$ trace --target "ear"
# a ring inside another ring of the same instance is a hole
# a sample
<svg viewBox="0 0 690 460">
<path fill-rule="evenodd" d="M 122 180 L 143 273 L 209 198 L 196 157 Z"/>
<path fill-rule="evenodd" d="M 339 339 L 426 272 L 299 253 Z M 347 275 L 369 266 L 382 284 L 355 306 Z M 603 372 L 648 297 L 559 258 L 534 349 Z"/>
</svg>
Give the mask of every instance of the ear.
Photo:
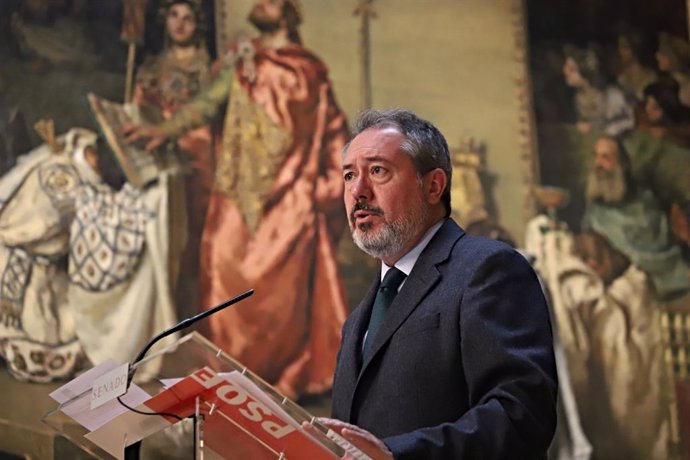
<svg viewBox="0 0 690 460">
<path fill-rule="evenodd" d="M 437 204 L 440 201 L 448 183 L 448 179 L 444 171 L 439 167 L 428 172 L 424 180 L 426 196 L 428 202 L 433 205 Z"/>
</svg>

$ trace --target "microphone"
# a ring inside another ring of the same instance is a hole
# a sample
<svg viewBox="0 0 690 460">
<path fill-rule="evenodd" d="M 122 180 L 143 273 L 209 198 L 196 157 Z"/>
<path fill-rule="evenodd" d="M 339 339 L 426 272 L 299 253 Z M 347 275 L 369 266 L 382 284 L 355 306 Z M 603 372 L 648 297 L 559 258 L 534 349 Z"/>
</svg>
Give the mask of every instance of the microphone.
<svg viewBox="0 0 690 460">
<path fill-rule="evenodd" d="M 254 294 L 254 289 L 250 289 L 245 292 L 218 305 L 208 310 L 186 319 L 160 333 L 150 340 L 130 365 L 130 369 L 128 377 L 127 386 L 130 384 L 136 369 L 132 369 L 135 364 L 143 359 L 148 350 L 157 342 L 165 337 L 188 327 L 200 320 L 218 312 L 236 303 L 241 301 Z"/>
<path fill-rule="evenodd" d="M 186 319 L 153 337 L 140 352 L 129 367 L 126 389 L 128 389 L 130 385 L 136 370 L 132 368 L 136 363 L 142 360 L 150 348 L 157 342 L 165 337 L 190 326 L 200 320 L 218 312 L 254 294 L 254 288 L 249 290 L 214 307 L 208 310 Z M 141 440 L 125 447 L 124 456 L 125 460 L 140 460 Z M 129 406 L 123 402 L 120 396 L 117 397 L 118 402 L 130 411 L 143 415 L 167 415 L 181 419 L 180 417 L 174 414 L 168 414 L 157 412 L 143 412 Z M 196 430 L 196 421 L 195 423 L 195 432 Z"/>
</svg>

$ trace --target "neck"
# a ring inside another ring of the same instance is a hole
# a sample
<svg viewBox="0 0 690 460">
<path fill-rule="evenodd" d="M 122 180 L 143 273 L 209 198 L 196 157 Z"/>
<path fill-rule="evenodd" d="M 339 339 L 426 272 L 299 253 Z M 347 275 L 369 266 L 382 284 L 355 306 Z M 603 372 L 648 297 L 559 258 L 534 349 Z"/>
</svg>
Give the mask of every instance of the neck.
<svg viewBox="0 0 690 460">
<path fill-rule="evenodd" d="M 260 39 L 263 45 L 268 48 L 280 48 L 285 46 L 291 43 L 288 37 L 288 31 L 286 27 L 282 27 L 274 31 L 268 32 L 262 32 Z"/>
<path fill-rule="evenodd" d="M 177 60 L 187 60 L 196 56 L 198 49 L 195 45 L 186 45 L 182 46 L 178 45 L 172 45 L 169 50 L 170 54 Z"/>
</svg>

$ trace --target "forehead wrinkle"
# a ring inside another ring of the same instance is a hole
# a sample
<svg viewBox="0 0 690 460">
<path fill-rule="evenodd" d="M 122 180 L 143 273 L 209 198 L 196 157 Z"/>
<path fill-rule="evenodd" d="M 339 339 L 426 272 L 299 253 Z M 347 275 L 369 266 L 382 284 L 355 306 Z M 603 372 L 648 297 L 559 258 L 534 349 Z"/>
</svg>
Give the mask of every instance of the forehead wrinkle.
<svg viewBox="0 0 690 460">
<path fill-rule="evenodd" d="M 361 157 L 361 161 L 367 163 L 383 162 L 384 163 L 394 163 L 390 159 L 383 156 L 378 153 L 378 149 L 372 148 L 365 148 L 366 151 L 373 152 L 373 155 L 365 155 Z M 353 163 L 343 163 L 342 166 L 343 169 L 353 169 Z"/>
<path fill-rule="evenodd" d="M 344 163 L 348 156 L 354 155 L 367 162 L 381 161 L 391 164 L 395 162 L 387 155 L 383 155 L 378 152 L 387 151 L 396 152 L 401 150 L 405 137 L 396 127 L 389 126 L 383 127 L 372 127 L 365 130 L 360 133 L 347 144 L 342 154 L 343 164 L 343 168 L 352 167 L 351 163 Z"/>
</svg>

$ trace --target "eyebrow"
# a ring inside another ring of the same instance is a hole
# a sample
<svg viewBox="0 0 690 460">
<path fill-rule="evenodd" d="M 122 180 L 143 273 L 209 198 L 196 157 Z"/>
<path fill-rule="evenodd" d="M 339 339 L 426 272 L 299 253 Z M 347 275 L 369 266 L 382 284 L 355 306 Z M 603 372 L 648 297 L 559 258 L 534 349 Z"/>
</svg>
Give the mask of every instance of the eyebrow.
<svg viewBox="0 0 690 460">
<path fill-rule="evenodd" d="M 393 162 L 390 160 L 382 156 L 378 155 L 372 155 L 374 156 L 365 157 L 362 159 L 368 163 L 381 162 L 392 164 Z M 352 169 L 352 163 L 342 164 L 342 169 Z"/>
</svg>

